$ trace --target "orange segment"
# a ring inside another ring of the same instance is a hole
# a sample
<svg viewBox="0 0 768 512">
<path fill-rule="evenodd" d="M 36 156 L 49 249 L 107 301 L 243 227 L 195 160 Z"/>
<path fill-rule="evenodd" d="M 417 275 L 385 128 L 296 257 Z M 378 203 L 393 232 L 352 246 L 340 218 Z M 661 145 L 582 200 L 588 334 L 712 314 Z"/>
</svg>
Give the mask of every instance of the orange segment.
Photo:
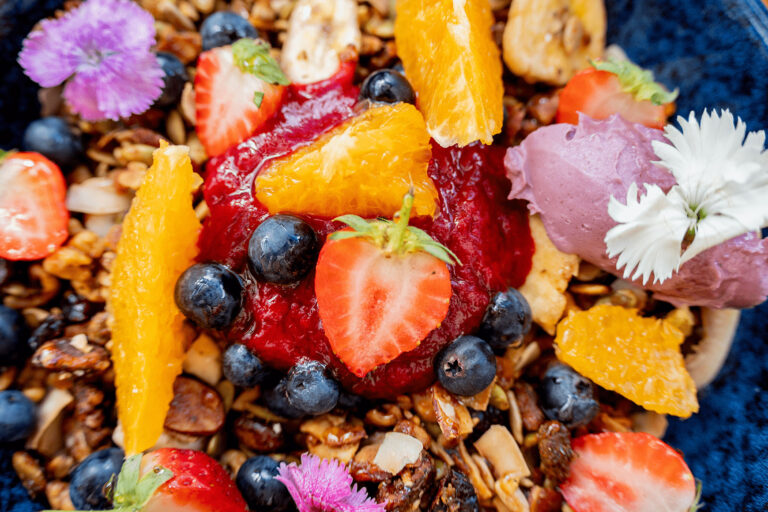
<svg viewBox="0 0 768 512">
<path fill-rule="evenodd" d="M 494 134 L 501 132 L 503 117 L 503 96 L 502 67 L 499 50 L 492 37 L 491 28 L 494 20 L 488 0 L 398 0 L 396 5 L 395 38 L 399 55 L 402 61 L 406 75 L 418 95 L 418 104 L 425 117 L 430 134 L 443 147 L 454 145 L 464 146 L 477 140 L 490 145 Z"/>
<path fill-rule="evenodd" d="M 695 384 L 685 368 L 680 348 L 684 338 L 681 332 L 665 320 L 640 317 L 636 310 L 610 305 L 599 305 L 588 310 L 572 313 L 558 325 L 555 346 L 558 358 L 606 389 L 613 390 L 649 410 L 687 418 L 698 409 Z"/>
<path fill-rule="evenodd" d="M 275 161 L 259 174 L 255 182 L 256 198 L 273 213 L 284 212 L 311 214 L 327 217 L 334 217 L 345 214 L 354 214 L 364 217 L 391 216 L 398 211 L 410 186 L 414 187 L 414 215 L 434 215 L 436 210 L 437 190 L 427 172 L 431 151 L 429 136 L 422 116 L 411 104 L 401 103 L 396 105 L 373 107 L 330 131 L 311 144 Z"/>
<path fill-rule="evenodd" d="M 192 264 L 197 252 L 197 241 L 200 225 L 193 209 L 190 191 L 196 182 L 186 146 L 169 146 L 165 142 L 154 153 L 154 161 L 124 221 L 112 275 L 110 306 L 114 319 L 112 332 L 118 416 L 123 428 L 125 453 L 129 456 L 152 447 L 162 433 L 164 420 L 173 396 L 173 383 L 181 368 L 184 352 L 183 316 L 174 303 L 174 286 L 180 274 Z"/>
</svg>

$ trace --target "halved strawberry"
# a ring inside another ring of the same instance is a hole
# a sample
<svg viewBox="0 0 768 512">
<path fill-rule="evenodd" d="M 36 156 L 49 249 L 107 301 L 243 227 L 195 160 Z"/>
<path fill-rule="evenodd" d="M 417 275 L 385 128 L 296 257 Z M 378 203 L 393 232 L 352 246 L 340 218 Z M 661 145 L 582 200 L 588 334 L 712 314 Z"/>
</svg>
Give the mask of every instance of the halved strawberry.
<svg viewBox="0 0 768 512">
<path fill-rule="evenodd" d="M 680 454 L 659 439 L 648 434 L 631 432 L 619 433 L 609 432 L 582 436 L 572 440 L 572 446 L 575 456 L 571 464 L 569 478 L 559 487 L 568 504 L 576 512 L 657 512 L 661 511 L 688 512 L 696 500 L 696 485 L 693 475 Z"/>
<path fill-rule="evenodd" d="M 663 128 L 670 113 L 669 104 L 677 97 L 677 91 L 670 93 L 654 80 L 651 72 L 638 67 L 629 62 L 618 62 L 595 62 L 593 66 L 578 73 L 570 80 L 560 94 L 557 116 L 557 122 L 564 123 L 578 124 L 578 112 L 583 113 L 595 119 L 604 119 L 618 113 L 627 121 L 643 124 L 652 128 Z"/>
<path fill-rule="evenodd" d="M 67 227 L 69 216 L 65 203 L 66 185 L 62 173 L 57 165 L 38 153 L 27 152 L 11 153 L 0 163 L 0 258 L 15 260 L 34 260 L 44 258 L 60 247 L 68 237 Z"/>
<path fill-rule="evenodd" d="M 195 81 L 196 131 L 209 157 L 223 153 L 228 148 L 245 140 L 267 121 L 279 109 L 288 82 L 276 62 L 269 55 L 269 46 L 249 39 L 243 39 L 230 46 L 218 47 L 202 53 L 199 58 Z"/>
<path fill-rule="evenodd" d="M 332 234 L 320 252 L 316 269 L 315 286 L 319 315 L 333 352 L 357 377 L 362 377 L 379 365 L 387 363 L 402 353 L 415 349 L 426 336 L 441 323 L 447 313 L 451 296 L 450 276 L 446 263 L 454 262 L 454 256 L 422 231 L 407 225 L 414 197 L 407 194 L 403 207 L 395 217 L 395 222 L 383 221 L 368 222 L 358 217 L 349 215 L 338 218 L 352 227 Z"/>
</svg>

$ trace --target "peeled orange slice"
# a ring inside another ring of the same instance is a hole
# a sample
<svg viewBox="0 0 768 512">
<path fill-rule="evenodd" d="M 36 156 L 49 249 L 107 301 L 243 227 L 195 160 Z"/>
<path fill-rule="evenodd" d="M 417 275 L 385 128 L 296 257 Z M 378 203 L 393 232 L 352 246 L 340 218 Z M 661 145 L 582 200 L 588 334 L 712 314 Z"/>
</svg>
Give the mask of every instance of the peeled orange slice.
<svg viewBox="0 0 768 512">
<path fill-rule="evenodd" d="M 396 5 L 395 40 L 406 76 L 418 94 L 418 105 L 425 117 L 431 136 L 443 147 L 454 145 L 464 146 L 478 140 L 490 145 L 494 134 L 501 132 L 503 117 L 503 88 L 500 52 L 492 37 L 491 28 L 494 20 L 488 0 L 398 0 Z"/>
<path fill-rule="evenodd" d="M 186 146 L 169 146 L 165 142 L 154 153 L 154 161 L 143 182 L 124 221 L 113 270 L 110 298 L 110 310 L 114 318 L 112 334 L 118 416 L 124 432 L 124 447 L 127 457 L 152 447 L 161 435 L 166 414 L 173 396 L 173 384 L 182 367 L 185 338 L 182 325 L 184 318 L 174 303 L 174 286 L 180 274 L 192 264 L 197 252 L 197 241 L 200 224 L 193 209 L 191 192 L 196 181 Z"/>
<path fill-rule="evenodd" d="M 276 160 L 259 174 L 255 181 L 256 198 L 272 213 L 299 213 L 330 217 L 353 213 L 363 217 L 391 216 L 400 209 L 403 197 L 412 185 L 414 189 L 414 216 L 434 215 L 437 207 L 437 189 L 426 171 L 431 157 L 429 137 L 422 115 L 411 104 L 399 104 L 373 107 L 333 129 L 308 146 L 302 148 L 281 159 Z"/>
<path fill-rule="evenodd" d="M 557 357 L 571 366 L 578 372 L 604 388 L 615 391 L 648 410 L 683 417 L 687 417 L 698 410 L 695 384 L 685 368 L 680 346 L 684 340 L 683 334 L 666 320 L 640 317 L 636 310 L 610 305 L 598 305 L 586 311 L 572 313 L 558 325 L 555 345 Z"/>
</svg>

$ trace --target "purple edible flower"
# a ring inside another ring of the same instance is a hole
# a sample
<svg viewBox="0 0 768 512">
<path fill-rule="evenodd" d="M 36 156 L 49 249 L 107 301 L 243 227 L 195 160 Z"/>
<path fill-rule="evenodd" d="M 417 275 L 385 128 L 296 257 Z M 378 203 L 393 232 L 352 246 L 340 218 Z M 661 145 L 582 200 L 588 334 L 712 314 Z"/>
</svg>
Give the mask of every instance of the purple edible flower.
<svg viewBox="0 0 768 512">
<path fill-rule="evenodd" d="M 368 497 L 365 489 L 358 490 L 345 466 L 334 460 L 324 460 L 316 456 L 304 453 L 301 457 L 301 465 L 283 463 L 279 466 L 277 479 L 284 484 L 293 498 L 300 512 L 384 512 L 385 508 Z"/>
<path fill-rule="evenodd" d="M 43 87 L 54 87 L 67 80 L 63 95 L 73 111 L 86 120 L 117 119 L 146 111 L 162 92 L 164 74 L 156 57 L 151 50 L 155 42 L 154 18 L 131 0 L 89 0 L 60 18 L 41 21 L 41 29 L 30 33 L 25 40 L 18 60 L 28 76 Z"/>
</svg>

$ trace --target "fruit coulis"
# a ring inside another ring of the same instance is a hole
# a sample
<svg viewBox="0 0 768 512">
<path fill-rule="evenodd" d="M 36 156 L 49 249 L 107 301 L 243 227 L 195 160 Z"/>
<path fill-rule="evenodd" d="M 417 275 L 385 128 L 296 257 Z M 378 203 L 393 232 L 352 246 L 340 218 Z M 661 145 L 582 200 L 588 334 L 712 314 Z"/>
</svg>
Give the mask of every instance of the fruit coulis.
<svg viewBox="0 0 768 512">
<path fill-rule="evenodd" d="M 268 364 L 285 370 L 304 357 L 326 363 L 345 387 L 356 393 L 370 397 L 387 397 L 424 388 L 434 380 L 433 358 L 442 347 L 460 335 L 473 332 L 479 324 L 492 294 L 511 286 L 520 286 L 529 272 L 534 248 L 528 225 L 528 215 L 523 203 L 507 201 L 509 185 L 503 170 L 503 148 L 474 144 L 465 148 L 443 148 L 433 143 L 433 157 L 428 171 L 439 192 L 439 211 L 435 218 L 417 218 L 412 222 L 452 250 L 463 263 L 451 267 L 452 296 L 447 317 L 417 348 L 376 369 L 361 379 L 353 375 L 333 353 L 323 331 L 314 291 L 314 272 L 298 284 L 287 286 L 258 282 L 247 271 L 246 252 L 249 237 L 258 224 L 269 215 L 267 209 L 256 200 L 253 193 L 253 180 L 269 161 L 310 143 L 321 134 L 356 114 L 358 89 L 352 84 L 355 62 L 345 62 L 335 76 L 325 81 L 303 86 L 290 86 L 281 110 L 259 133 L 220 156 L 210 160 L 207 168 L 205 198 L 211 212 L 200 237 L 200 260 L 223 262 L 242 274 L 246 284 L 245 303 L 242 311 L 226 335 L 230 341 L 244 343 Z M 320 239 L 345 226 L 324 218 L 302 216 L 316 231 Z"/>
</svg>

